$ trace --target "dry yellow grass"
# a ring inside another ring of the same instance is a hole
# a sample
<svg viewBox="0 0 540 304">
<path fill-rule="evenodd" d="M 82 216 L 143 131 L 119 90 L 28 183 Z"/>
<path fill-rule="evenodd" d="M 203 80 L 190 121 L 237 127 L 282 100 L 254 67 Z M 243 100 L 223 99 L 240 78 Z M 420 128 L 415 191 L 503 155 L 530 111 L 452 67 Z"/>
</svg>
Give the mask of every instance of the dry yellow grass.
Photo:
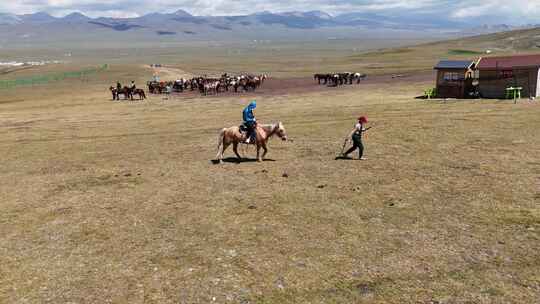
<svg viewBox="0 0 540 304">
<path fill-rule="evenodd" d="M 267 53 L 250 52 L 253 56 L 194 57 L 193 53 L 180 51 L 117 60 L 110 56 L 124 51 L 104 50 L 78 63 L 22 71 L 8 77 L 72 70 L 109 62 L 111 69 L 85 79 L 0 91 L 0 199 L 0 303 L 527 303 L 536 303 L 540 297 L 540 144 L 539 102 L 520 101 L 517 105 L 504 101 L 429 101 L 413 99 L 433 82 L 369 85 L 312 93 L 258 98 L 257 117 L 264 122 L 282 120 L 294 142 L 271 141 L 268 157 L 274 161 L 212 164 L 219 128 L 239 123 L 242 107 L 250 100 L 246 97 L 167 99 L 154 96 L 145 102 L 112 102 L 106 88 L 116 80 L 126 82 L 135 79 L 141 85 L 153 72 L 142 63 L 162 62 L 196 74 L 201 72 L 268 71 L 275 76 L 307 75 L 315 71 L 365 69 L 370 73 L 426 70 L 445 49 L 437 46 L 430 50 L 394 50 L 354 57 L 353 51 L 299 56 L 302 52 L 292 49 L 283 61 L 276 55 L 259 62 Z M 374 127 L 365 138 L 367 162 L 334 160 L 357 115 L 366 113 Z M 253 147 L 244 151 L 253 158 Z"/>
<path fill-rule="evenodd" d="M 412 98 L 431 83 L 370 86 L 312 94 L 259 98 L 258 118 L 263 121 L 283 120 L 294 143 L 271 142 L 269 157 L 273 162 L 212 165 L 219 128 L 238 123 L 246 98 L 151 99 L 147 102 L 113 103 L 103 85 L 119 77 L 146 79 L 148 71 L 113 66 L 110 71 L 87 83 L 68 83 L 79 95 L 70 94 L 63 85 L 5 92 L 0 105 L 1 136 L 0 212 L 0 303 L 431 303 L 535 303 L 540 296 L 540 216 L 539 103 L 492 101 L 429 102 Z M 334 161 L 343 139 L 360 113 L 367 114 L 374 126 L 365 139 L 367 161 Z M 252 147 L 246 152 L 253 157 Z"/>
</svg>

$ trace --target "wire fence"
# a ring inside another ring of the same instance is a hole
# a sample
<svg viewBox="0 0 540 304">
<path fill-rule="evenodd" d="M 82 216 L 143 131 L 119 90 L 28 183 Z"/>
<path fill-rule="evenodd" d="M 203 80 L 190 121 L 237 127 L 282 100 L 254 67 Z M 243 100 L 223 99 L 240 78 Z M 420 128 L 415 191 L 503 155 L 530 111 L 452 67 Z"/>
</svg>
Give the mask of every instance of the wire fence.
<svg viewBox="0 0 540 304">
<path fill-rule="evenodd" d="M 90 68 L 78 71 L 67 72 L 45 75 L 37 75 L 30 77 L 24 78 L 20 78 L 9 80 L 0 80 L 0 89 L 9 89 L 22 86 L 30 86 L 44 84 L 61 81 L 68 79 L 82 78 L 88 76 L 95 74 L 99 72 L 107 70 L 109 68 L 108 64 L 105 64 L 96 68 Z"/>
</svg>

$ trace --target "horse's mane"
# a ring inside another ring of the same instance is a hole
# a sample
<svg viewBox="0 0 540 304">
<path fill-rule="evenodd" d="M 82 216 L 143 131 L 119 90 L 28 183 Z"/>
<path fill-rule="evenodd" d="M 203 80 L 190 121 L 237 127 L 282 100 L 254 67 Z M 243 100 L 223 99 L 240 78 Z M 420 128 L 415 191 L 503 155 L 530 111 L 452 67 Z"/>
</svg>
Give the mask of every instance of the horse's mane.
<svg viewBox="0 0 540 304">
<path fill-rule="evenodd" d="M 273 123 L 269 124 L 264 124 L 258 125 L 266 131 L 268 132 L 271 131 L 276 128 L 279 124 L 280 123 Z"/>
</svg>

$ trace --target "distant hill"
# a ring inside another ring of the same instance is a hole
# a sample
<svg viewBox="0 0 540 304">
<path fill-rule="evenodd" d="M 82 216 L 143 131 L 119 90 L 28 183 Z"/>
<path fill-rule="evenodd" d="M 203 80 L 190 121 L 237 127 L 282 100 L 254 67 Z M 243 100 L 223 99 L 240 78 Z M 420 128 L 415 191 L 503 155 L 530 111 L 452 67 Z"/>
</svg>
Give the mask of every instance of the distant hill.
<svg viewBox="0 0 540 304">
<path fill-rule="evenodd" d="M 22 22 L 21 18 L 15 15 L 11 14 L 0 13 L 0 25 L 14 25 L 18 24 Z"/>
<path fill-rule="evenodd" d="M 401 16 L 387 16 L 370 13 L 354 12 L 333 16 L 323 11 L 291 12 L 274 13 L 265 11 L 248 15 L 230 16 L 194 16 L 183 10 L 170 13 L 152 13 L 136 18 L 91 18 L 79 13 L 73 13 L 63 17 L 55 17 L 43 12 L 22 15 L 0 14 L 0 44 L 23 45 L 64 42 L 117 41 L 131 40 L 144 41 L 162 41 L 166 39 L 173 41 L 209 40 L 215 41 L 237 39 L 252 40 L 345 39 L 350 38 L 383 37 L 387 38 L 430 37 L 442 39 L 454 36 L 494 32 L 515 29 L 509 25 L 492 26 L 474 25 L 456 22 L 448 19 L 424 15 L 420 13 Z M 518 44 L 528 45 L 523 41 Z"/>
<path fill-rule="evenodd" d="M 540 51 L 540 27 L 534 27 L 536 28 L 507 31 L 465 38 L 460 40 L 461 45 L 465 45 L 469 44 L 475 48 L 490 49 L 493 51 L 503 51 L 507 52 L 516 51 Z"/>
<path fill-rule="evenodd" d="M 39 13 L 19 15 L 21 16 L 18 17 L 22 20 L 22 23 L 43 24 L 50 23 L 55 21 L 59 18 L 56 18 L 44 12 L 37 12 Z"/>
<path fill-rule="evenodd" d="M 194 16 L 181 9 L 173 13 L 151 13 L 137 18 L 96 18 L 99 23 L 105 19 L 112 23 L 135 23 L 143 27 L 149 23 L 173 21 L 202 24 L 207 23 L 217 24 L 219 22 L 225 22 L 229 26 L 242 22 L 266 24 L 280 24 L 292 28 L 313 28 L 343 26 L 363 26 L 383 28 L 394 28 L 398 27 L 421 30 L 429 29 L 464 30 L 472 30 L 476 28 L 480 31 L 496 31 L 502 29 L 510 30 L 514 28 L 508 25 L 488 25 L 476 24 L 475 21 L 460 22 L 441 16 L 424 13 L 409 13 L 397 16 L 387 16 L 379 14 L 360 12 L 352 12 L 333 16 L 325 12 L 316 10 L 304 12 L 299 11 L 276 13 L 265 11 L 249 15 L 229 16 Z M 28 24 L 46 24 L 56 22 L 86 22 L 93 19 L 77 12 L 61 18 L 54 17 L 44 12 L 38 12 L 33 14 L 18 15 L 6 14 L 0 14 L 0 24 L 7 24 L 14 25 L 23 23 Z"/>
<path fill-rule="evenodd" d="M 540 27 L 536 28 L 517 30 L 488 34 L 421 44 L 404 47 L 388 48 L 371 50 L 352 55 L 347 58 L 347 63 L 366 66 L 366 72 L 379 72 L 385 70 L 391 70 L 396 71 L 396 65 L 401 73 L 412 73 L 420 71 L 433 71 L 433 67 L 441 60 L 449 59 L 452 60 L 475 60 L 481 57 L 486 57 L 498 55 L 531 54 L 540 54 Z"/>
<path fill-rule="evenodd" d="M 409 52 L 426 53 L 427 50 L 430 55 L 438 54 L 442 57 L 447 57 L 451 58 L 456 57 L 473 58 L 498 54 L 536 53 L 540 53 L 540 27 L 533 28 L 505 31 L 494 33 L 470 36 L 457 39 L 446 40 L 398 49 L 401 52 L 405 51 Z M 392 52 L 392 48 L 384 51 Z"/>
<path fill-rule="evenodd" d="M 93 20 L 92 19 L 80 13 L 75 12 L 65 16 L 65 17 L 62 18 L 63 21 L 72 22 L 87 22 L 91 20 Z"/>
<path fill-rule="evenodd" d="M 425 54 L 434 55 L 444 58 L 454 58 L 458 57 L 465 58 L 474 58 L 498 54 L 538 53 L 540 53 L 540 27 L 508 31 L 473 36 L 418 45 L 404 48 L 383 50 L 386 53 L 418 53 L 419 56 L 425 56 Z"/>
</svg>

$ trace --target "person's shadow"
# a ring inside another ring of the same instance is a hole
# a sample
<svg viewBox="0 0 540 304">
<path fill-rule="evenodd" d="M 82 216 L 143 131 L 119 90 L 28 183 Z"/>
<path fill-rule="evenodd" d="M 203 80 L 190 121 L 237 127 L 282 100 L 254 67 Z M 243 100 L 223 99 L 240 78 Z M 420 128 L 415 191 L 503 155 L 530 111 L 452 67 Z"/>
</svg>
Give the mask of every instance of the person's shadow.
<svg viewBox="0 0 540 304">
<path fill-rule="evenodd" d="M 336 159 L 334 160 L 353 160 L 353 159 L 352 157 L 344 156 L 338 156 L 334 158 Z"/>
</svg>

